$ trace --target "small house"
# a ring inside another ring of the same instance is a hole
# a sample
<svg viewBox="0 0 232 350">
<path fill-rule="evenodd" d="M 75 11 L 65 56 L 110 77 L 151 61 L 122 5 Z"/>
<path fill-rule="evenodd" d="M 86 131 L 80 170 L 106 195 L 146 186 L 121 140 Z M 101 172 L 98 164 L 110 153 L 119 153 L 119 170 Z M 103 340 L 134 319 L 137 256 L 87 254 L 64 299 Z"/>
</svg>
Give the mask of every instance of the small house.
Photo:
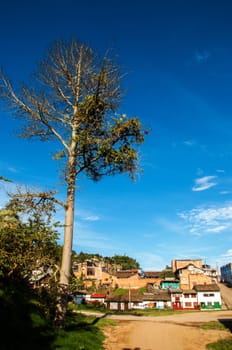
<svg viewBox="0 0 232 350">
<path fill-rule="evenodd" d="M 193 309 L 197 310 L 198 308 L 198 301 L 197 292 L 194 290 L 184 290 L 183 293 L 183 309 L 187 309 L 191 310 Z"/>
<path fill-rule="evenodd" d="M 180 289 L 170 289 L 171 299 L 171 305 L 172 309 L 177 310 L 183 309 L 184 302 L 183 297 L 183 291 Z"/>
<path fill-rule="evenodd" d="M 86 302 L 91 303 L 100 303 L 104 304 L 106 298 L 106 294 L 104 293 L 94 293 L 92 294 L 91 294 L 87 297 L 86 295 Z"/>
<path fill-rule="evenodd" d="M 168 279 L 162 280 L 160 284 L 162 290 L 163 289 L 178 289 L 180 285 L 180 284 L 179 280 L 173 279 L 174 278 L 170 278 Z"/>
<path fill-rule="evenodd" d="M 194 290 L 187 290 L 177 289 L 174 289 L 170 290 L 171 295 L 172 309 L 179 310 L 194 310 L 198 309 L 198 299 L 197 292 Z"/>
<path fill-rule="evenodd" d="M 154 293 L 144 293 L 143 296 L 143 308 L 147 308 L 162 309 L 171 308 L 171 297 L 169 292 L 167 291 L 158 291 Z"/>
<path fill-rule="evenodd" d="M 111 296 L 112 297 L 107 297 L 105 302 L 106 304 L 107 309 L 114 310 L 121 310 L 121 311 L 125 310 L 129 310 L 135 308 L 137 308 L 142 305 L 142 301 L 143 301 L 142 295 L 137 294 L 133 293 L 132 295 L 129 291 L 129 293 L 121 295 Z"/>
<path fill-rule="evenodd" d="M 221 307 L 221 298 L 220 289 L 217 284 L 198 284 L 200 285 L 195 285 L 194 288 L 196 290 L 198 299 L 198 304 L 201 309 L 220 309 Z"/>
</svg>

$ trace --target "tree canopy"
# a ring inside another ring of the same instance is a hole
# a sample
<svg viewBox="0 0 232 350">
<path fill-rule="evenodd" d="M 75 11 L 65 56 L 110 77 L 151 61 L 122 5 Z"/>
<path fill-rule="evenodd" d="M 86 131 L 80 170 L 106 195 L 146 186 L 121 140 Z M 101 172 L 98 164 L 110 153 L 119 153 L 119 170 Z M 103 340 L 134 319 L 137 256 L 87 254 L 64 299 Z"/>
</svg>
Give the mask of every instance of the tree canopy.
<svg viewBox="0 0 232 350">
<path fill-rule="evenodd" d="M 74 254 L 74 261 L 80 263 L 85 262 L 83 261 L 94 259 L 98 259 L 99 261 L 103 261 L 112 265 L 118 266 L 120 265 L 122 269 L 122 270 L 139 269 L 140 265 L 139 264 L 135 259 L 124 254 L 125 255 L 115 255 L 111 257 L 107 256 L 106 258 L 102 256 L 97 253 L 87 253 L 81 252 L 78 254 Z"/>
<path fill-rule="evenodd" d="M 123 270 L 138 269 L 139 269 L 139 263 L 136 261 L 137 260 L 126 255 L 114 255 L 112 258 L 113 262 L 116 264 L 117 264 L 121 265 Z"/>
<path fill-rule="evenodd" d="M 49 267 L 53 268 L 59 261 L 59 251 L 57 241 L 57 232 L 52 226 L 50 213 L 42 213 L 40 205 L 36 208 L 25 208 L 24 203 L 19 200 L 12 199 L 4 208 L 0 210 L 0 277 L 4 279 L 15 274 L 25 278 L 32 276 L 32 271 L 39 268 L 43 268 L 45 269 Z"/>
</svg>

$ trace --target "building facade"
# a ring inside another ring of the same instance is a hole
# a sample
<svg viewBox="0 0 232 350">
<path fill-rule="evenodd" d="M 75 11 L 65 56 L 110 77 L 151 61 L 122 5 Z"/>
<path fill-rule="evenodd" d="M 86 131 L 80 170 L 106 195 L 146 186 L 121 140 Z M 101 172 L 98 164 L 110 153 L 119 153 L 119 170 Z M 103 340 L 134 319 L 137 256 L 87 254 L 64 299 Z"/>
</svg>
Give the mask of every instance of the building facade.
<svg viewBox="0 0 232 350">
<path fill-rule="evenodd" d="M 225 265 L 220 268 L 221 274 L 221 281 L 225 283 L 231 284 L 232 286 L 232 263 L 229 263 Z"/>
<path fill-rule="evenodd" d="M 172 262 L 172 270 L 174 274 L 177 270 L 182 269 L 191 264 L 191 265 L 195 265 L 194 266 L 201 269 L 202 267 L 202 259 L 182 259 L 184 260 L 177 259 L 173 259 Z"/>
<path fill-rule="evenodd" d="M 197 285 L 193 288 L 196 290 L 198 299 L 198 304 L 200 309 L 220 309 L 222 304 L 220 290 L 217 284 L 205 285 Z"/>
</svg>

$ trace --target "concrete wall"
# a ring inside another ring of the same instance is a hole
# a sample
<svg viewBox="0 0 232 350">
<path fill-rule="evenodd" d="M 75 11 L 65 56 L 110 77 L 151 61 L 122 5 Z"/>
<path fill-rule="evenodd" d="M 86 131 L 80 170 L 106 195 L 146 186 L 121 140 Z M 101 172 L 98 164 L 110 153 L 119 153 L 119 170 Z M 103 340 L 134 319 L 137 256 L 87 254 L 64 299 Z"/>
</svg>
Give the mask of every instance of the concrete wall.
<svg viewBox="0 0 232 350">
<path fill-rule="evenodd" d="M 190 264 L 192 264 L 197 267 L 200 268 L 202 268 L 202 261 L 201 259 L 191 260 L 178 260 L 174 259 L 173 261 L 172 259 L 172 271 L 175 272 L 176 270 L 184 268 Z"/>
<path fill-rule="evenodd" d="M 180 276 L 179 275 L 180 281 L 180 288 L 184 290 L 186 290 L 193 289 L 194 285 L 199 284 L 212 284 L 212 280 L 211 277 L 208 276 L 203 273 L 193 273 L 192 271 L 186 270 L 182 270 L 182 272 Z"/>
</svg>

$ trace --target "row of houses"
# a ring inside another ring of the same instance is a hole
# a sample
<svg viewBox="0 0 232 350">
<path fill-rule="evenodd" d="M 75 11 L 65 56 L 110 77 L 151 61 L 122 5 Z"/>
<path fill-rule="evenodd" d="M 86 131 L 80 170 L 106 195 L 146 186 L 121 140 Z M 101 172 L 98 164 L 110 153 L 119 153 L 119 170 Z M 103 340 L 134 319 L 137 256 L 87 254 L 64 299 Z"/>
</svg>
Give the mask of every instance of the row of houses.
<svg viewBox="0 0 232 350">
<path fill-rule="evenodd" d="M 86 302 L 99 302 L 104 304 L 106 308 L 118 310 L 153 308 L 163 309 L 165 308 L 182 310 L 183 309 L 216 309 L 221 308 L 221 299 L 220 290 L 217 284 L 218 278 L 217 271 L 206 265 L 203 265 L 201 260 L 173 260 L 171 268 L 164 269 L 172 277 L 168 277 L 162 272 L 157 271 L 123 270 L 114 271 L 108 270 L 101 261 L 93 260 L 87 260 L 76 266 L 74 273 L 77 278 L 82 279 L 85 292 L 76 291 L 75 296 L 76 302 L 81 302 L 84 298 Z M 45 285 L 49 275 L 48 270 L 46 274 L 42 271 L 35 271 L 31 282 L 35 288 Z M 116 295 L 112 292 L 119 288 L 126 291 L 120 295 Z M 95 293 L 90 294 L 86 291 L 94 284 Z M 97 290 L 106 291 L 103 293 L 96 293 Z M 142 288 L 147 292 L 141 293 Z"/>
<path fill-rule="evenodd" d="M 103 303 L 107 309 L 114 310 L 144 309 L 152 308 L 153 309 L 164 309 L 187 310 L 212 309 L 221 309 L 221 297 L 220 290 L 217 284 L 204 284 L 202 285 L 195 285 L 192 290 L 184 290 L 176 288 L 172 288 L 150 292 L 139 293 L 138 290 L 130 289 L 125 294 L 119 295 L 113 295 L 101 293 L 86 294 L 82 294 L 82 299 L 84 298 L 87 303 Z M 80 295 L 76 294 L 76 301 L 81 302 Z"/>
<path fill-rule="evenodd" d="M 149 271 L 131 270 L 127 271 L 121 270 L 111 273 L 107 269 L 102 261 L 92 260 L 88 260 L 76 265 L 74 270 L 74 274 L 77 278 L 82 280 L 85 288 L 88 289 L 94 284 L 95 288 L 115 289 L 116 287 L 128 289 L 129 288 L 142 288 L 151 285 L 155 288 L 163 288 L 162 284 L 165 279 L 160 271 Z M 194 285 L 217 283 L 218 276 L 216 270 L 202 264 L 202 260 L 172 260 L 172 267 L 170 271 L 174 277 L 178 282 L 178 288 L 185 290 L 193 289 Z"/>
<path fill-rule="evenodd" d="M 104 304 L 107 309 L 116 310 L 141 309 L 149 308 L 162 309 L 193 310 L 206 309 L 220 309 L 222 304 L 220 290 L 217 283 L 219 278 L 217 271 L 211 268 L 207 265 L 203 265 L 201 259 L 191 260 L 187 259 L 185 260 L 172 260 L 171 268 L 165 270 L 170 277 L 165 277 L 164 273 L 159 271 L 119 270 L 113 273 L 105 268 L 104 263 L 96 261 L 87 261 L 83 262 L 78 266 L 76 266 L 75 274 L 77 278 L 81 277 L 87 288 L 94 282 L 95 286 L 104 287 L 107 292 L 102 294 L 87 294 L 85 297 L 86 302 L 100 302 Z M 127 291 L 119 295 L 115 295 L 111 292 L 118 288 L 124 289 Z M 145 288 L 147 292 L 141 293 L 141 288 Z"/>
</svg>

